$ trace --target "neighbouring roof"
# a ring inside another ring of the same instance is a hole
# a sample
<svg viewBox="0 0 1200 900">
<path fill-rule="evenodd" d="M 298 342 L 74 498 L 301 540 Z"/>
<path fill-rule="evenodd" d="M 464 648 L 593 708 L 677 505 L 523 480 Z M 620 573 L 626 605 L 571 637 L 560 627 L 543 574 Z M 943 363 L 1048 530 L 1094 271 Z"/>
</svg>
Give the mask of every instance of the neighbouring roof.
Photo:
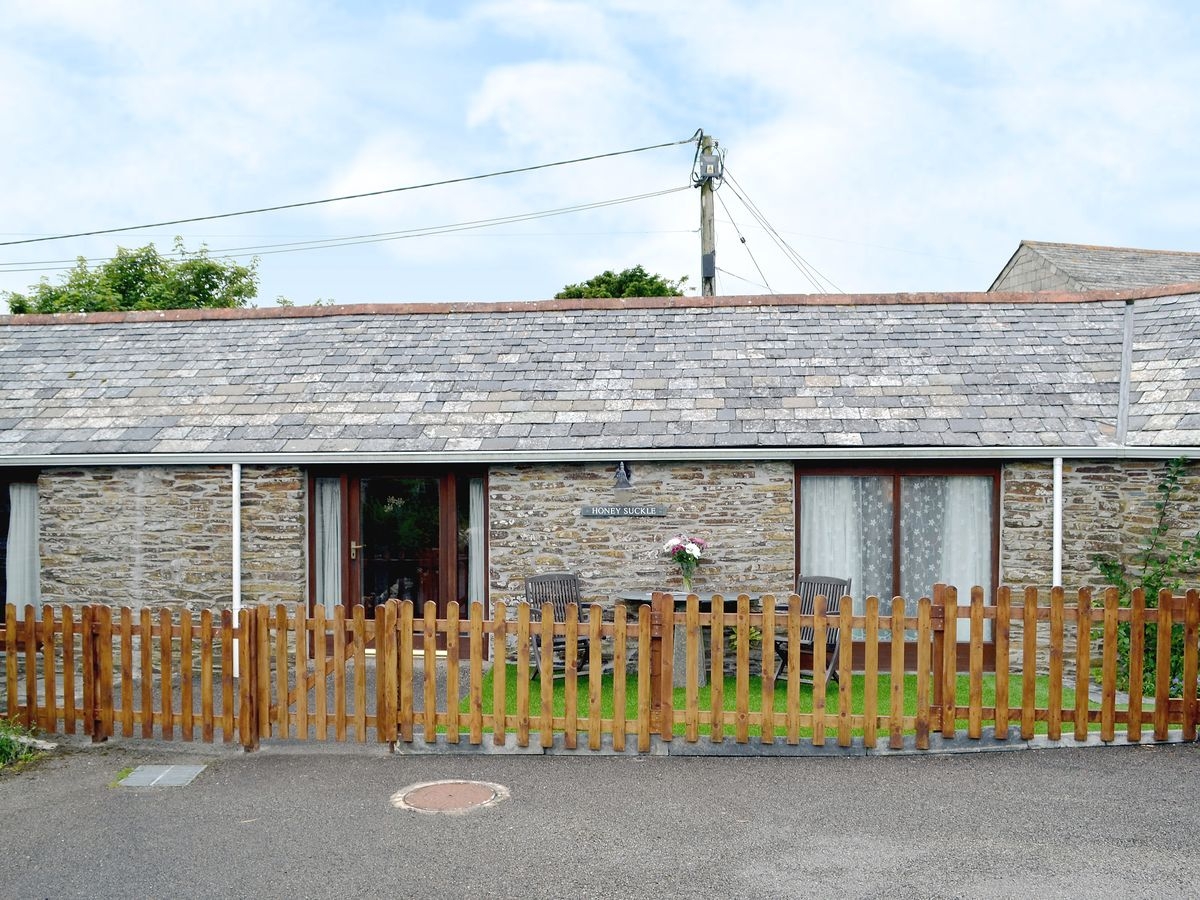
<svg viewBox="0 0 1200 900">
<path fill-rule="evenodd" d="M 1096 447 L 1197 445 L 1200 437 L 1200 286 L 1170 290 L 1052 295 L 909 295 L 557 301 L 511 304 L 310 308 L 0 317 L 0 464 L 36 455 L 194 453 L 610 451 L 614 449 L 888 447 Z M 1120 439 L 1123 358 L 1128 380 L 1128 436 Z"/>
<path fill-rule="evenodd" d="M 1030 241 L 1020 242 L 1017 250 L 993 282 L 990 290 L 1034 291 L 1046 289 L 1076 291 L 1157 286 L 1200 281 L 1200 252 L 1150 250 Z"/>
</svg>

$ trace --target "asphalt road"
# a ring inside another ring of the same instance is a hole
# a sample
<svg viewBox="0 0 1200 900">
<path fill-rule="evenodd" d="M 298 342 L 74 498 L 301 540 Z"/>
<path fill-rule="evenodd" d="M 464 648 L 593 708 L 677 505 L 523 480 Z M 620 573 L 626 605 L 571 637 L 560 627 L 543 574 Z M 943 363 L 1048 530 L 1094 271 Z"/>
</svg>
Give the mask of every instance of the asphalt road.
<svg viewBox="0 0 1200 900">
<path fill-rule="evenodd" d="M 873 758 L 677 758 L 641 757 L 391 756 L 376 748 L 268 748 L 256 754 L 135 743 L 122 746 L 69 749 L 19 773 L 0 773 L 0 896 L 7 897 L 686 897 L 1193 897 L 1200 888 L 1200 745 Z M 425 815 L 392 807 L 390 797 L 407 784 L 450 778 L 479 779 L 508 787 L 511 798 L 463 816 Z M 126 766 L 204 762 L 208 767 L 191 785 L 177 788 L 132 788 L 113 785 Z"/>
</svg>

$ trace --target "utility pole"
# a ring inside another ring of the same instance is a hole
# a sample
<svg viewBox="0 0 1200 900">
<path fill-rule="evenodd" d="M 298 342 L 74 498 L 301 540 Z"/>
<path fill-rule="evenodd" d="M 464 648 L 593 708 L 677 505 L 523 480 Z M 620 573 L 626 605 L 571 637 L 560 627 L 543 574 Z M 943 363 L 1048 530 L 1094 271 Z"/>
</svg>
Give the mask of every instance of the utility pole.
<svg viewBox="0 0 1200 900">
<path fill-rule="evenodd" d="M 701 296 L 711 296 L 715 295 L 715 275 L 716 271 L 715 254 L 714 189 L 714 182 L 721 177 L 721 158 L 716 152 L 717 143 L 711 135 L 701 134 L 696 170 L 693 174 L 694 182 L 700 187 L 701 237 Z"/>
</svg>

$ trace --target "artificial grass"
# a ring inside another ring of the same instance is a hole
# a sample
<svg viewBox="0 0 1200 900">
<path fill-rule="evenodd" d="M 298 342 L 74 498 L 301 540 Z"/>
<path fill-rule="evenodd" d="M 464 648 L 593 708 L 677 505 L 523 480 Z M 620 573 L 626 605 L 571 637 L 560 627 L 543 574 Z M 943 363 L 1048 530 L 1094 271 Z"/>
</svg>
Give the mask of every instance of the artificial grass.
<svg viewBox="0 0 1200 900">
<path fill-rule="evenodd" d="M 1009 688 L 1010 723 L 1019 724 L 1023 684 L 1021 675 L 1012 674 Z M 505 678 L 506 710 L 509 715 L 517 714 L 517 665 L 508 664 Z M 776 734 L 782 732 L 787 705 L 787 681 L 777 681 L 775 687 Z M 863 714 L 866 678 L 860 673 L 852 676 L 851 695 L 851 714 Z M 888 715 L 890 707 L 891 676 L 879 675 L 877 687 L 877 715 Z M 613 677 L 605 673 L 601 683 L 601 717 L 610 720 L 613 714 Z M 904 687 L 904 716 L 916 716 L 917 675 L 907 674 Z M 637 676 L 629 675 L 626 682 L 626 719 L 632 724 L 637 718 Z M 482 695 L 485 726 L 491 727 L 487 717 L 493 712 L 494 669 L 484 675 Z M 762 678 L 752 675 L 749 679 L 748 708 L 750 712 L 762 712 Z M 577 716 L 587 718 L 590 700 L 590 682 L 585 674 L 578 681 Z M 529 710 L 534 726 L 541 711 L 541 683 L 535 676 L 529 683 Z M 736 678 L 728 675 L 724 680 L 722 708 L 732 714 L 736 709 Z M 991 708 L 995 703 L 995 675 L 987 672 L 981 682 L 982 706 Z M 1049 678 L 1037 678 L 1034 704 L 1039 708 L 1047 708 L 1049 697 Z M 840 685 L 831 681 L 826 688 L 826 715 L 837 714 Z M 970 680 L 968 675 L 958 675 L 955 705 L 966 706 L 969 701 Z M 565 715 L 565 681 L 559 680 L 554 683 L 554 716 Z M 813 709 L 812 684 L 799 684 L 800 712 L 809 714 Z M 697 689 L 697 706 L 702 711 L 712 709 L 711 684 Z M 1075 705 L 1075 691 L 1065 684 L 1062 691 L 1062 707 L 1070 711 Z M 674 688 L 674 706 L 678 711 L 686 706 L 686 688 Z M 1068 733 L 1073 727 L 1068 713 L 1063 718 L 1063 730 Z M 733 722 L 731 714 L 724 723 L 725 733 L 733 733 Z M 1046 733 L 1047 722 L 1036 722 L 1035 732 Z M 686 726 L 677 722 L 674 733 L 682 735 Z M 710 733 L 709 725 L 700 725 L 700 733 Z M 959 727 L 966 728 L 967 719 L 957 719 Z M 752 725 L 750 733 L 757 736 L 761 729 Z M 801 736 L 811 736 L 811 729 L 801 729 Z M 854 728 L 854 736 L 862 736 L 862 728 Z M 1094 722 L 1089 728 L 1096 730 L 1100 725 Z"/>
</svg>

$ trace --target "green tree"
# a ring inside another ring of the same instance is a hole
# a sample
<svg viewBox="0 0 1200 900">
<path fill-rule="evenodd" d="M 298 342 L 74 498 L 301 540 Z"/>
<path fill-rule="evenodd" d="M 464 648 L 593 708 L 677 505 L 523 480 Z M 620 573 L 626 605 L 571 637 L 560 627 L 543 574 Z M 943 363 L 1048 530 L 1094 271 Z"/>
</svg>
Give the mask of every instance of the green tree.
<svg viewBox="0 0 1200 900">
<path fill-rule="evenodd" d="M 27 293 L 4 292 L 12 314 L 244 307 L 257 295 L 257 258 L 246 265 L 210 258 L 203 244 L 197 251 L 188 251 L 180 238 L 176 238 L 172 255 L 161 255 L 152 243 L 136 249 L 119 248 L 113 258 L 91 269 L 81 256 L 76 266 L 55 284 L 44 278 Z"/>
<path fill-rule="evenodd" d="M 638 265 L 616 273 L 608 270 L 584 282 L 567 285 L 555 295 L 555 299 L 604 298 L 637 297 L 680 296 L 689 277 L 685 275 L 677 280 L 671 280 L 660 275 L 647 273 L 643 266 Z"/>
</svg>

